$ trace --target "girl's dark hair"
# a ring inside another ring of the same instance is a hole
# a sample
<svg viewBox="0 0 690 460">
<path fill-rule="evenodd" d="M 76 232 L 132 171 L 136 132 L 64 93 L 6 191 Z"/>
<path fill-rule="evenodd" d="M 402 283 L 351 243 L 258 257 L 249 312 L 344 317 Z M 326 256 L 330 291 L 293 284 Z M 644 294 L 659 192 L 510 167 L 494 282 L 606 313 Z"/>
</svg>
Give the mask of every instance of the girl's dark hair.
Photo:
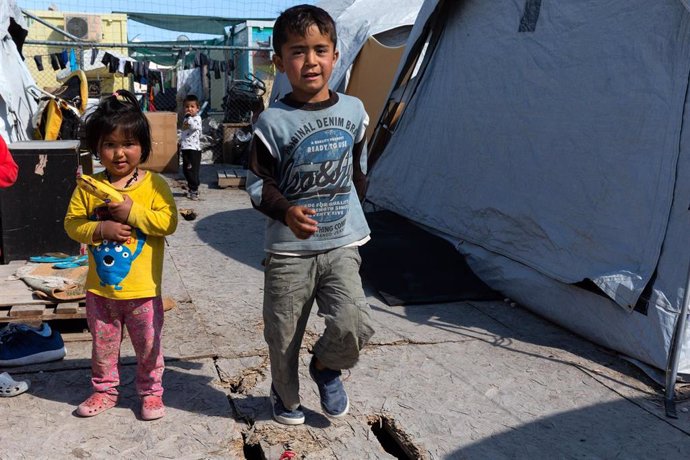
<svg viewBox="0 0 690 460">
<path fill-rule="evenodd" d="M 317 26 L 321 34 L 329 36 L 335 49 L 337 42 L 337 36 L 335 23 L 332 17 L 323 9 L 312 5 L 304 4 L 289 8 L 282 12 L 275 22 L 273 29 L 273 48 L 275 53 L 280 57 L 282 47 L 287 41 L 290 34 L 298 35 L 302 37 L 306 36 L 307 30 L 313 25 Z"/>
<path fill-rule="evenodd" d="M 85 122 L 85 140 L 88 148 L 92 154 L 98 157 L 101 141 L 104 137 L 118 129 L 122 130 L 126 135 L 135 138 L 141 145 L 142 153 L 140 162 L 144 163 L 149 157 L 152 147 L 150 128 L 147 118 L 140 108 L 138 100 L 130 91 L 120 89 L 116 91 L 111 95 L 102 100 L 96 109 L 87 115 Z"/>
</svg>

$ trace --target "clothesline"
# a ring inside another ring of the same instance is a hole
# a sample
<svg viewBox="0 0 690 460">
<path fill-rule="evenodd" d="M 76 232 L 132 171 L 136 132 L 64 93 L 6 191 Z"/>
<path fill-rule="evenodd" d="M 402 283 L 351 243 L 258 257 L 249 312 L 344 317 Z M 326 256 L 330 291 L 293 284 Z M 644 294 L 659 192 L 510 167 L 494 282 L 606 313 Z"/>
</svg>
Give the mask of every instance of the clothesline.
<svg viewBox="0 0 690 460">
<path fill-rule="evenodd" d="M 134 82 L 145 84 L 149 80 L 149 72 L 161 72 L 157 69 L 150 69 L 151 61 L 145 60 L 141 61 L 94 48 L 84 51 L 82 67 L 79 65 L 74 48 L 46 55 L 34 55 L 33 60 L 39 72 L 44 71 L 43 58 L 48 56 L 52 70 L 56 71 L 69 68 L 71 72 L 80 69 L 89 70 L 103 66 L 107 68 L 109 73 L 118 73 L 125 76 L 134 75 Z M 204 53 L 196 51 L 193 64 L 177 64 L 176 68 L 206 68 L 207 73 L 214 72 L 214 79 L 220 79 L 222 74 L 228 74 L 234 71 L 234 61 L 216 60 L 211 59 Z M 177 52 L 178 63 L 183 62 L 189 52 L 181 50 Z M 102 65 L 96 65 L 97 61 Z"/>
</svg>

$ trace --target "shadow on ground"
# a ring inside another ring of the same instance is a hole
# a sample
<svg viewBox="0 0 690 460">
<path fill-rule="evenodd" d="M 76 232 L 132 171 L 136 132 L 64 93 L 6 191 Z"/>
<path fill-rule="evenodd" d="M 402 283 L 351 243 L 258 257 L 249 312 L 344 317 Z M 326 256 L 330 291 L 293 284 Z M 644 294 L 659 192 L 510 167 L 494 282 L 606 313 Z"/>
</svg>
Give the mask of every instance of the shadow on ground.
<svg viewBox="0 0 690 460">
<path fill-rule="evenodd" d="M 522 458 L 526 459 L 547 458 L 586 458 L 594 454 L 598 458 L 658 458 L 662 451 L 665 458 L 687 458 L 690 453 L 689 433 L 672 425 L 653 423 L 654 416 L 640 412 L 641 416 L 637 418 L 630 418 L 630 404 L 642 404 L 633 399 L 605 403 L 565 412 L 516 427 L 510 427 L 504 432 L 478 441 L 455 451 L 444 458 L 453 459 L 485 459 Z"/>
<path fill-rule="evenodd" d="M 226 392 L 214 387 L 215 379 L 207 374 L 215 372 L 212 361 L 207 362 L 182 360 L 167 360 L 163 381 L 165 406 L 188 412 L 213 417 L 232 417 L 232 410 Z M 75 408 L 91 394 L 90 360 L 76 360 L 80 363 L 71 362 L 69 370 L 31 372 L 28 367 L 23 368 L 23 373 L 11 373 L 16 380 L 27 379 L 32 382 L 28 393 L 39 398 L 68 404 Z M 140 401 L 135 389 L 135 364 L 121 364 L 120 369 L 121 382 L 119 388 L 120 394 L 118 406 L 131 408 L 136 415 L 139 411 Z M 263 400 L 251 404 L 266 404 L 265 398 L 254 398 Z"/>
</svg>

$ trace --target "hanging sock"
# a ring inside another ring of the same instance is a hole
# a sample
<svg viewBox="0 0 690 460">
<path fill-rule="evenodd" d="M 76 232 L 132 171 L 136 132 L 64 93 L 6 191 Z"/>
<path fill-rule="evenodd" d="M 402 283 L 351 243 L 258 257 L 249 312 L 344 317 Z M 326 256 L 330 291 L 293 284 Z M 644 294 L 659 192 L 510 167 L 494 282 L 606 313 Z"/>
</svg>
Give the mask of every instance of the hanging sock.
<svg viewBox="0 0 690 460">
<path fill-rule="evenodd" d="M 91 51 L 91 57 L 90 64 L 93 66 L 96 60 L 98 53 L 98 52 L 97 48 L 92 48 Z"/>
<path fill-rule="evenodd" d="M 38 70 L 39 71 L 43 71 L 44 69 L 43 67 L 42 56 L 38 55 L 33 57 L 35 63 Z"/>
<path fill-rule="evenodd" d="M 220 65 L 219 61 L 213 60 L 215 61 L 212 61 L 211 69 L 214 73 L 214 79 L 220 79 L 221 77 Z"/>
<path fill-rule="evenodd" d="M 132 61 L 126 60 L 124 66 L 124 75 L 127 76 L 133 73 L 133 68 Z"/>
<path fill-rule="evenodd" d="M 59 60 L 58 57 L 58 53 L 54 53 L 50 55 L 50 60 L 52 69 L 55 71 L 59 70 L 60 68 Z"/>
<path fill-rule="evenodd" d="M 69 56 L 67 50 L 63 50 L 62 52 L 58 53 L 58 59 L 60 66 L 61 69 L 66 69 L 69 62 Z"/>
</svg>

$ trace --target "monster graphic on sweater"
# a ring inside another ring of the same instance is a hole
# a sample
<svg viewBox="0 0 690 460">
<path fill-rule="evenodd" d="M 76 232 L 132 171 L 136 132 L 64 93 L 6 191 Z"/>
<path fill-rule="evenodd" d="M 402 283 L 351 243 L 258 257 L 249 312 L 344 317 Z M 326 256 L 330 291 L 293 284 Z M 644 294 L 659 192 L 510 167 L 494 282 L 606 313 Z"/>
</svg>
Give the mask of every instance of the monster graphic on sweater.
<svg viewBox="0 0 690 460">
<path fill-rule="evenodd" d="M 134 252 L 125 245 L 113 241 L 103 240 L 100 245 L 89 247 L 96 264 L 96 270 L 102 286 L 110 285 L 116 290 L 122 290 L 120 284 L 130 272 L 133 262 L 140 254 L 146 240 L 146 236 L 136 228 L 136 245 Z"/>
</svg>

